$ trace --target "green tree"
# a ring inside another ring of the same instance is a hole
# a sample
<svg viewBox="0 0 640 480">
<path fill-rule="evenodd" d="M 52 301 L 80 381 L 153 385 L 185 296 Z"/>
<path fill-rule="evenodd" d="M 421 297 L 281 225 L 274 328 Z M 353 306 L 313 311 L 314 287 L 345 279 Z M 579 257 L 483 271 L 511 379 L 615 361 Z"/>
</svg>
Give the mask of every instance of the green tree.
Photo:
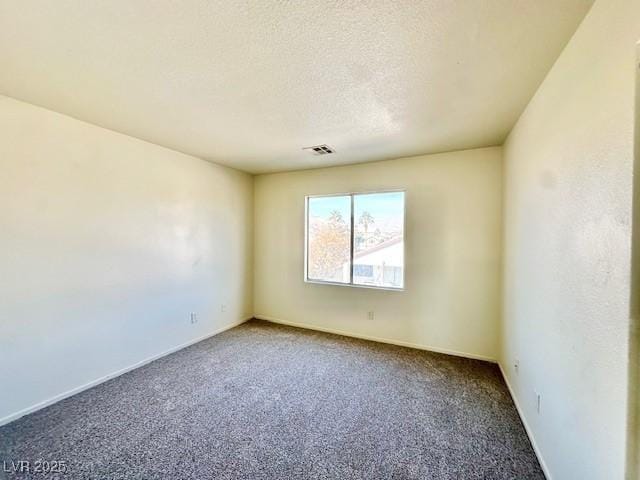
<svg viewBox="0 0 640 480">
<path fill-rule="evenodd" d="M 330 212 L 329 221 L 330 223 L 335 224 L 344 224 L 346 225 L 343 218 L 341 213 L 338 210 L 334 210 Z"/>
<path fill-rule="evenodd" d="M 363 211 L 358 221 L 359 224 L 362 225 L 365 233 L 368 233 L 368 229 L 371 224 L 375 223 L 374 217 L 367 211 Z"/>
</svg>

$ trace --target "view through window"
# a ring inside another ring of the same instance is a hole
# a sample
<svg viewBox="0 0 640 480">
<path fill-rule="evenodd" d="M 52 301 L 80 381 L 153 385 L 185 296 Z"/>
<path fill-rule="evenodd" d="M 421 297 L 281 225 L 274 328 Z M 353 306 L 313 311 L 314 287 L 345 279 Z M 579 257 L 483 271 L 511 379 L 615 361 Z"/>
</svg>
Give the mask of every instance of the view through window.
<svg viewBox="0 0 640 480">
<path fill-rule="evenodd" d="M 307 197 L 307 264 L 306 280 L 315 281 L 392 288 L 403 288 L 404 270 L 404 192 L 382 192 L 373 193 Z"/>
</svg>

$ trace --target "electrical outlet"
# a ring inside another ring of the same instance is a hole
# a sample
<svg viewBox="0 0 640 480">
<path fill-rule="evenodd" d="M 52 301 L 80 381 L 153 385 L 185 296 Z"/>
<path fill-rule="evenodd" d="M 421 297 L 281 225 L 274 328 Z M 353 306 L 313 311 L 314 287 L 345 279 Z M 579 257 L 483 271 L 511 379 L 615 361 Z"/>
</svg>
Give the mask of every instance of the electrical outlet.
<svg viewBox="0 0 640 480">
<path fill-rule="evenodd" d="M 221 304 L 221 312 L 224 312 L 222 313 L 226 312 L 227 307 L 226 304 Z"/>
<path fill-rule="evenodd" d="M 373 311 L 369 311 L 367 314 L 368 321 L 369 320 L 374 320 L 374 313 Z"/>
<path fill-rule="evenodd" d="M 536 391 L 534 391 L 534 392 L 536 396 L 535 398 L 536 402 L 536 410 L 539 415 L 541 411 L 541 396 L 540 392 Z"/>
<path fill-rule="evenodd" d="M 514 369 L 517 376 L 519 373 L 519 361 L 517 358 L 514 363 Z"/>
<path fill-rule="evenodd" d="M 193 324 L 197 323 L 197 317 L 196 313 L 192 312 L 190 315 L 190 323 Z"/>
</svg>

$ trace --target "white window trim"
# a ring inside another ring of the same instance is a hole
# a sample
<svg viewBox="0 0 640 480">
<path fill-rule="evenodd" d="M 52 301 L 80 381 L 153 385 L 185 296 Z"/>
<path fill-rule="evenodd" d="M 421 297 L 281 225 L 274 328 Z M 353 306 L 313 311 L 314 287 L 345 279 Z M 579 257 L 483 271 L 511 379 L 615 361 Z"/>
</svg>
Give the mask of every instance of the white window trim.
<svg viewBox="0 0 640 480">
<path fill-rule="evenodd" d="M 406 190 L 402 189 L 388 189 L 382 190 L 363 191 L 342 193 L 318 194 L 309 195 L 305 196 L 304 215 L 304 266 L 303 279 L 305 283 L 312 284 L 334 286 L 382 290 L 398 292 L 405 291 L 406 287 L 406 211 L 407 196 Z M 402 287 L 394 287 L 354 284 L 353 279 L 354 231 L 354 196 L 359 195 L 392 193 L 396 193 L 400 192 L 404 194 L 403 211 L 403 252 Z M 350 196 L 351 201 L 350 218 L 351 231 L 350 246 L 350 279 L 349 283 L 326 281 L 308 278 L 308 252 L 309 230 L 308 226 L 309 214 L 309 199 L 313 198 L 332 197 L 339 197 L 341 196 Z"/>
</svg>

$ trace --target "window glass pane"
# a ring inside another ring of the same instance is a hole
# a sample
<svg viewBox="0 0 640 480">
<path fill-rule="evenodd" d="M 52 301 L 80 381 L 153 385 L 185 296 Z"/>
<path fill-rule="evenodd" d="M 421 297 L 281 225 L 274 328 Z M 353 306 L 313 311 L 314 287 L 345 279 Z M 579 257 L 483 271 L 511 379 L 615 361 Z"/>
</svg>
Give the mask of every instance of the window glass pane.
<svg viewBox="0 0 640 480">
<path fill-rule="evenodd" d="M 404 250 L 403 232 L 404 228 L 404 192 L 362 194 L 354 195 L 354 237 L 353 284 L 399 288 L 403 288 Z"/>
<path fill-rule="evenodd" d="M 350 283 L 350 253 L 351 231 L 351 196 L 330 196 L 326 197 L 308 197 L 308 240 L 307 279 L 346 283 Z"/>
</svg>

